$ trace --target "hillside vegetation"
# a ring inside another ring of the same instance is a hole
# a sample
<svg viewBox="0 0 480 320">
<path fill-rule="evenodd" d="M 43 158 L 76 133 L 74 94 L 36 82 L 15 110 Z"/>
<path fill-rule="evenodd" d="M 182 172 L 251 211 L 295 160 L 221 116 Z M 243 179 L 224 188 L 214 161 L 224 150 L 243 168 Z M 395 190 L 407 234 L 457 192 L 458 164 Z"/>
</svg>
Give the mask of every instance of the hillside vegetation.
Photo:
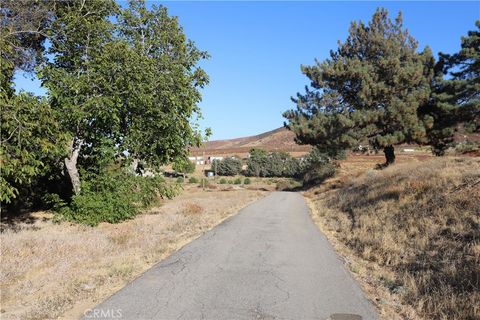
<svg viewBox="0 0 480 320">
<path fill-rule="evenodd" d="M 377 302 L 384 314 L 386 309 L 394 310 L 394 314 L 400 314 L 402 318 L 445 319 L 480 319 L 480 311 L 477 304 L 480 299 L 480 160 L 473 158 L 438 158 L 419 163 L 405 163 L 379 171 L 371 170 L 360 176 L 344 183 L 340 188 L 324 192 L 318 189 L 311 194 L 314 206 L 314 218 L 348 258 L 351 269 L 367 282 L 386 294 L 378 298 L 378 290 L 374 293 Z"/>
</svg>

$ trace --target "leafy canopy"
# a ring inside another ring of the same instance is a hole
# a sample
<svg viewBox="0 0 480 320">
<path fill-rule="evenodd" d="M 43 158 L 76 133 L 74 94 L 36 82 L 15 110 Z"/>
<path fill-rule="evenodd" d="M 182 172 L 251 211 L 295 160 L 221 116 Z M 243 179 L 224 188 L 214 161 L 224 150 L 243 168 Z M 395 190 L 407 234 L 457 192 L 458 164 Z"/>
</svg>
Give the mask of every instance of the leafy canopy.
<svg viewBox="0 0 480 320">
<path fill-rule="evenodd" d="M 212 163 L 211 167 L 217 175 L 224 176 L 234 176 L 239 174 L 242 170 L 242 161 L 239 159 L 235 157 L 228 157 L 221 160 L 216 159 L 212 161 Z"/>
<path fill-rule="evenodd" d="M 476 20 L 476 30 L 469 31 L 467 36 L 461 38 L 461 50 L 457 53 L 451 55 L 440 53 L 440 58 L 435 67 L 435 77 L 432 84 L 433 88 L 432 99 L 420 112 L 426 117 L 432 119 L 433 125 L 428 131 L 429 141 L 433 148 L 433 152 L 441 156 L 453 141 L 453 134 L 459 123 L 464 123 L 470 131 L 478 132 L 480 129 L 480 20 Z"/>
<path fill-rule="evenodd" d="M 113 1 L 93 0 L 83 3 L 74 1 L 58 12 L 50 32 L 52 44 L 48 52 L 54 57 L 41 71 L 41 77 L 49 92 L 52 106 L 63 114 L 62 123 L 66 130 L 71 133 L 75 145 L 82 145 L 80 163 L 86 169 L 95 170 L 126 154 L 133 158 L 142 160 L 149 166 L 156 166 L 171 162 L 180 157 L 184 157 L 189 146 L 200 144 L 201 135 L 193 121 L 201 115 L 197 104 L 201 99 L 199 89 L 208 83 L 208 77 L 202 69 L 196 66 L 200 60 L 208 57 L 207 53 L 197 49 L 192 41 L 187 39 L 176 17 L 170 17 L 164 7 L 153 6 L 149 10 L 143 1 L 130 1 L 128 9 L 120 9 Z"/>
<path fill-rule="evenodd" d="M 374 148 L 384 148 L 401 142 L 426 142 L 426 124 L 417 114 L 418 108 L 429 100 L 431 80 L 433 76 L 433 60 L 429 47 L 422 52 L 417 52 L 417 43 L 403 27 L 401 13 L 393 22 L 385 9 L 377 9 L 368 25 L 361 22 L 352 22 L 349 31 L 349 35 L 344 43 L 339 43 L 338 50 L 330 52 L 330 58 L 311 66 L 302 66 L 302 71 L 311 81 L 311 86 L 306 88 L 305 94 L 299 94 L 292 100 L 297 104 L 296 109 L 285 112 L 284 117 L 288 120 L 287 127 L 294 132 L 298 143 L 314 145 L 323 153 L 335 158 L 340 151 L 356 146 L 361 140 L 367 140 Z"/>
</svg>

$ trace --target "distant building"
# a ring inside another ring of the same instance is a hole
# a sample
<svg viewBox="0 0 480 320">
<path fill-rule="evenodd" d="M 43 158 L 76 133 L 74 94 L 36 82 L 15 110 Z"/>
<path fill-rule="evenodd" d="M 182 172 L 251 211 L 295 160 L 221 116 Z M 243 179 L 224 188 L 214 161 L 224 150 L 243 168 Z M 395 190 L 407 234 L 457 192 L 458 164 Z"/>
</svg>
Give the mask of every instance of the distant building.
<svg viewBox="0 0 480 320">
<path fill-rule="evenodd" d="M 189 160 L 193 162 L 197 165 L 201 165 L 204 164 L 204 158 L 201 156 L 191 156 L 187 158 L 189 159 Z"/>
<path fill-rule="evenodd" d="M 220 161 L 224 159 L 224 157 L 220 156 L 209 156 L 208 159 L 208 163 L 210 163 L 214 160 L 216 160 Z"/>
</svg>

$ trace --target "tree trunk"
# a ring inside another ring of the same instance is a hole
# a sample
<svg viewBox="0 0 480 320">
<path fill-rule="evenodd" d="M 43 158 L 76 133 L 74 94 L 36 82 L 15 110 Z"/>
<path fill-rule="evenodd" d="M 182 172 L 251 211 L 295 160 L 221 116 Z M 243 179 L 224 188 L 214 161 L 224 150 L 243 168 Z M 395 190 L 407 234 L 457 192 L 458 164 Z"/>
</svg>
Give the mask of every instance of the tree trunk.
<svg viewBox="0 0 480 320">
<path fill-rule="evenodd" d="M 385 147 L 383 151 L 386 159 L 385 166 L 390 166 L 388 165 L 394 164 L 395 160 L 395 151 L 393 146 L 392 145 L 388 145 L 390 146 Z"/>
<path fill-rule="evenodd" d="M 79 194 L 81 190 L 80 183 L 80 178 L 79 173 L 77 167 L 77 162 L 80 151 L 83 144 L 83 140 L 72 139 L 72 141 L 69 147 L 69 156 L 64 159 L 65 167 L 70 179 L 74 193 Z"/>
</svg>

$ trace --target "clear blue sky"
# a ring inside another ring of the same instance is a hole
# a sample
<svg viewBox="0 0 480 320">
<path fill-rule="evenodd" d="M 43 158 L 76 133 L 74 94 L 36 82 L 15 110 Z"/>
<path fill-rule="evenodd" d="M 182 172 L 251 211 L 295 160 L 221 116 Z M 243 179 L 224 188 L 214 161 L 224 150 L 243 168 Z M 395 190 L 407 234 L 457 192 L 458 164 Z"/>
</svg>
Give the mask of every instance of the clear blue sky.
<svg viewBox="0 0 480 320">
<path fill-rule="evenodd" d="M 201 127 L 212 127 L 213 133 L 212 140 L 239 137 L 260 133 L 280 127 L 283 123 L 282 112 L 294 106 L 289 97 L 302 90 L 309 80 L 300 73 L 300 64 L 313 64 L 315 58 L 324 59 L 328 57 L 329 50 L 337 48 L 337 41 L 346 39 L 349 25 L 352 20 L 368 21 L 378 6 L 386 7 L 394 17 L 400 9 L 403 13 L 405 26 L 418 41 L 421 50 L 428 44 L 436 56 L 438 52 L 453 53 L 460 49 L 460 37 L 473 29 L 475 20 L 480 18 L 480 2 L 292 2 L 161 2 L 153 1 L 149 3 L 162 4 L 169 8 L 170 14 L 178 16 L 187 36 L 194 41 L 200 49 L 208 51 L 211 55 L 211 59 L 201 64 L 210 76 L 210 84 L 203 91 L 202 109 L 204 118 L 201 122 Z M 44 93 L 37 82 L 18 75 L 17 87 L 40 94 Z"/>
</svg>

